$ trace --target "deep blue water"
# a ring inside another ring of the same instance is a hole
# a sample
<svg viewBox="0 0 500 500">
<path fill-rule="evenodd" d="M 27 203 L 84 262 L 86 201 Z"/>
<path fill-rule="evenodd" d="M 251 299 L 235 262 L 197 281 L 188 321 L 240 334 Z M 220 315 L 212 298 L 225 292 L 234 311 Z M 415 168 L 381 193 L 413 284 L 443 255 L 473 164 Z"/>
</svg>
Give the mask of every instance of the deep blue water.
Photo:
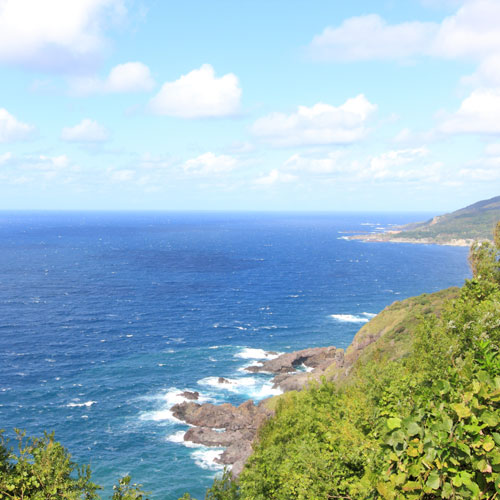
<svg viewBox="0 0 500 500">
<path fill-rule="evenodd" d="M 259 399 L 272 393 L 266 375 L 246 375 L 240 369 L 262 353 L 259 349 L 284 351 L 313 346 L 334 345 L 345 348 L 366 318 L 398 299 L 463 283 L 468 274 L 467 249 L 426 245 L 367 243 L 340 239 L 348 231 L 372 230 L 376 227 L 423 219 L 428 216 L 392 214 L 305 214 L 85 213 L 0 213 L 0 427 L 11 430 L 15 427 L 26 429 L 29 434 L 39 434 L 45 429 L 56 431 L 56 436 L 80 463 L 91 463 L 95 480 L 104 486 L 106 495 L 117 478 L 128 473 L 158 500 L 175 499 L 187 490 L 201 499 L 216 470 L 210 459 L 218 450 L 186 447 L 177 442 L 184 426 L 172 420 L 168 410 L 182 389 L 198 390 L 206 400 L 240 402 L 250 397 Z M 233 384 L 221 388 L 213 377 L 231 378 Z"/>
</svg>

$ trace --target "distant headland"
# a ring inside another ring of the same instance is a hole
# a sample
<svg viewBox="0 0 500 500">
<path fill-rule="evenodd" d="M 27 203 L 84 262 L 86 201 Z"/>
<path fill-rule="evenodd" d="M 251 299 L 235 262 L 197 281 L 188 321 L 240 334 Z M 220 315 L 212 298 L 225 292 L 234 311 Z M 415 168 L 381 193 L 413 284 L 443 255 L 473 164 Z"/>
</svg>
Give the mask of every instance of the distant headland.
<svg viewBox="0 0 500 500">
<path fill-rule="evenodd" d="M 491 240 L 493 228 L 500 217 L 500 195 L 487 200 L 483 200 L 451 213 L 437 216 L 427 221 L 408 224 L 382 233 L 366 233 L 349 236 L 345 239 L 377 242 L 412 243 L 423 244 L 435 244 L 457 246 L 470 246 L 474 240 Z"/>
</svg>

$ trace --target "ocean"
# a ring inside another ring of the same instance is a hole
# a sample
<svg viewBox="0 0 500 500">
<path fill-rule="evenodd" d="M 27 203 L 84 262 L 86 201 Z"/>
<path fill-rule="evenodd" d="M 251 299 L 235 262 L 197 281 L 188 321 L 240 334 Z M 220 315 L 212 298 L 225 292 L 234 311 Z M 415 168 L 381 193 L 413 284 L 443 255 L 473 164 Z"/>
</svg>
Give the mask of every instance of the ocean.
<svg viewBox="0 0 500 500">
<path fill-rule="evenodd" d="M 91 463 L 94 480 L 103 486 L 105 497 L 119 477 L 128 474 L 157 500 L 175 500 L 187 490 L 200 500 L 220 467 L 212 461 L 221 449 L 184 446 L 182 436 L 187 427 L 174 419 L 169 410 L 184 389 L 200 391 L 202 401 L 240 403 L 249 398 L 260 400 L 275 393 L 266 375 L 245 373 L 244 367 L 265 356 L 267 350 L 282 352 L 317 346 L 347 347 L 358 329 L 375 314 L 396 300 L 461 284 L 470 275 L 466 248 L 348 241 L 344 237 L 352 231 L 380 231 L 393 225 L 430 218 L 426 214 L 106 213 L 1 212 L 0 220 L 0 425 L 11 437 L 14 426 L 34 436 L 51 429 L 79 463 Z M 226 377 L 231 384 L 218 384 L 218 377 Z"/>
</svg>

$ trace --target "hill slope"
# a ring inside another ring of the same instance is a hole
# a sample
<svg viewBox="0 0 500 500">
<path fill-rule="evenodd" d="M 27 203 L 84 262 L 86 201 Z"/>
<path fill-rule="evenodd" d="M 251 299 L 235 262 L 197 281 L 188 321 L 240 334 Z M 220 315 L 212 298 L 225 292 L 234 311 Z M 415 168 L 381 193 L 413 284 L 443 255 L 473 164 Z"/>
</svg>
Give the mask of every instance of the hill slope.
<svg viewBox="0 0 500 500">
<path fill-rule="evenodd" d="M 500 218 L 500 196 L 487 200 L 483 200 L 448 214 L 437 216 L 425 222 L 408 224 L 399 228 L 395 231 L 373 235 L 360 235 L 352 238 L 370 241 L 385 241 L 419 243 L 433 243 L 451 245 L 468 246 L 475 240 L 491 240 L 494 226 Z"/>
</svg>

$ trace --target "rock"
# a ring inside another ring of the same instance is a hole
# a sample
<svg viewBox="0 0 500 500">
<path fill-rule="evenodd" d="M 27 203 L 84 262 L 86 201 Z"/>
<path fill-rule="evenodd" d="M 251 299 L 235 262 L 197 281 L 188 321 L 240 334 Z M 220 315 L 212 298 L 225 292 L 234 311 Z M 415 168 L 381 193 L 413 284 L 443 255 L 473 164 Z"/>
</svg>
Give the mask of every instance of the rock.
<svg viewBox="0 0 500 500">
<path fill-rule="evenodd" d="M 312 380 L 316 380 L 316 378 L 313 374 L 309 373 L 297 373 L 293 374 L 282 374 L 278 375 L 272 379 L 273 384 L 273 388 L 280 388 L 284 392 L 292 391 L 293 390 L 300 391 L 306 386 L 308 382 Z"/>
<path fill-rule="evenodd" d="M 215 405 L 208 403 L 202 405 L 191 402 L 185 402 L 172 406 L 171 411 L 175 417 L 191 425 L 200 427 L 223 428 L 227 430 L 250 429 L 257 430 L 261 423 L 269 417 L 271 412 L 263 406 L 255 406 L 252 400 L 249 400 L 236 407 L 228 403 L 220 405 Z"/>
<path fill-rule="evenodd" d="M 236 407 L 228 403 L 220 405 L 215 405 L 208 403 L 202 405 L 192 402 L 184 402 L 173 406 L 171 410 L 175 417 L 195 427 L 190 428 L 184 436 L 184 440 L 208 446 L 222 446 L 227 448 L 216 462 L 227 465 L 232 465 L 232 472 L 234 477 L 238 476 L 252 451 L 252 443 L 257 433 L 258 428 L 273 414 L 265 405 L 255 405 L 251 399 Z"/>
<path fill-rule="evenodd" d="M 263 372 L 268 372 L 277 374 L 295 372 L 297 367 L 303 364 L 308 367 L 313 368 L 325 368 L 334 362 L 340 362 L 343 358 L 343 350 L 338 350 L 334 347 L 324 347 L 322 348 L 312 348 L 283 354 L 271 360 L 266 361 L 260 366 L 256 365 L 246 368 L 246 370 L 254 373 Z"/>
<path fill-rule="evenodd" d="M 218 383 L 220 384 L 224 383 L 225 384 L 230 384 L 230 381 L 222 377 L 219 377 L 218 379 Z"/>
<path fill-rule="evenodd" d="M 181 396 L 189 400 L 198 400 L 199 398 L 199 392 L 197 391 L 185 391 L 179 394 L 179 396 Z"/>
</svg>

